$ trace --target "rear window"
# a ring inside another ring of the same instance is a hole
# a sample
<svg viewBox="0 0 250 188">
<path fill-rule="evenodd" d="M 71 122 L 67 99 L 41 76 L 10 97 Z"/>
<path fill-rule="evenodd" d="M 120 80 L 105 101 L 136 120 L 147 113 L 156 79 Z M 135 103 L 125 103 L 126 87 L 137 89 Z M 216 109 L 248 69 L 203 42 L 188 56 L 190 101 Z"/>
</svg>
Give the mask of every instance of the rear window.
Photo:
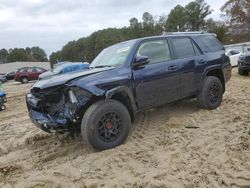
<svg viewBox="0 0 250 188">
<path fill-rule="evenodd" d="M 207 53 L 208 52 L 214 52 L 222 50 L 224 50 L 223 45 L 212 35 L 200 35 L 202 36 L 198 36 L 198 38 L 201 42 L 204 47 L 205 47 Z"/>
</svg>

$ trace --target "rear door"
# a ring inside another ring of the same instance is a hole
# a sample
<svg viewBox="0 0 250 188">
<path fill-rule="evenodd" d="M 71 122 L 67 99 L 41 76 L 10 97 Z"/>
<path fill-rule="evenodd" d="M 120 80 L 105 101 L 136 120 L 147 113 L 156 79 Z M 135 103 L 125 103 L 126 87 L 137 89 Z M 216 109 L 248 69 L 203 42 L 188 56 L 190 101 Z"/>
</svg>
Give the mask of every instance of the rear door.
<svg viewBox="0 0 250 188">
<path fill-rule="evenodd" d="M 198 74 L 200 68 L 203 67 L 207 63 L 206 58 L 201 52 L 197 45 L 196 44 L 191 38 L 187 37 L 174 37 L 172 38 L 171 39 L 171 43 L 174 53 L 176 63 L 179 67 L 180 81 L 181 98 L 187 97 L 193 95 L 197 92 L 198 88 L 199 82 L 197 82 L 197 72 Z"/>
<path fill-rule="evenodd" d="M 179 80 L 178 71 L 179 73 L 179 66 L 176 62 L 172 60 L 172 57 L 168 42 L 166 39 L 152 39 L 154 40 L 145 41 L 141 43 L 137 51 L 136 56 L 146 56 L 150 58 L 150 63 L 141 67 L 133 69 L 133 75 L 134 79 L 137 102 L 140 109 L 142 109 L 167 103 L 178 99 L 180 95 Z"/>
</svg>

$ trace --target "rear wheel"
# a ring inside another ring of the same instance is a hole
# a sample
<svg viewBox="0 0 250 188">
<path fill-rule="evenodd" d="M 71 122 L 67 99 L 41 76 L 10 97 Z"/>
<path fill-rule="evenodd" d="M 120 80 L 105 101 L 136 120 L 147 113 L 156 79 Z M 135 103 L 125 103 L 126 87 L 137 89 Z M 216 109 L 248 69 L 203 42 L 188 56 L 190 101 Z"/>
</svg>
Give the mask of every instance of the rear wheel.
<svg viewBox="0 0 250 188">
<path fill-rule="evenodd" d="M 248 71 L 243 70 L 239 68 L 238 69 L 238 73 L 243 76 L 247 76 L 248 75 Z"/>
<path fill-rule="evenodd" d="M 131 124 L 131 120 L 130 115 L 127 109 L 124 105 L 119 102 L 115 100 L 102 100 L 104 101 L 99 101 L 90 106 L 83 117 L 81 125 L 81 132 L 84 140 L 93 147 L 101 150 L 113 148 L 125 142 L 128 136 L 130 130 Z"/>
<path fill-rule="evenodd" d="M 221 104 L 223 95 L 223 87 L 221 82 L 218 77 L 213 76 L 209 76 L 207 77 L 206 77 L 203 83 L 203 86 L 198 97 L 198 99 L 200 106 L 206 109 L 216 109 Z"/>
<path fill-rule="evenodd" d="M 22 77 L 21 79 L 21 83 L 24 84 L 28 83 L 28 81 L 29 81 L 27 77 Z"/>
</svg>

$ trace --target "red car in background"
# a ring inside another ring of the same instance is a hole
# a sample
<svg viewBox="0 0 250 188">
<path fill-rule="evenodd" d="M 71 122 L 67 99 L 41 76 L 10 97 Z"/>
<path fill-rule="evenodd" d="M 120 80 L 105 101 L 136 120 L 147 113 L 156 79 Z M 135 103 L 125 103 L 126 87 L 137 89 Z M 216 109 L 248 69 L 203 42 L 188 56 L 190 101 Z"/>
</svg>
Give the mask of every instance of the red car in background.
<svg viewBox="0 0 250 188">
<path fill-rule="evenodd" d="M 15 81 L 17 81 L 23 83 L 23 84 L 33 80 L 38 80 L 39 75 L 44 72 L 48 70 L 45 69 L 40 67 L 26 67 L 19 69 L 16 73 L 15 77 Z"/>
</svg>

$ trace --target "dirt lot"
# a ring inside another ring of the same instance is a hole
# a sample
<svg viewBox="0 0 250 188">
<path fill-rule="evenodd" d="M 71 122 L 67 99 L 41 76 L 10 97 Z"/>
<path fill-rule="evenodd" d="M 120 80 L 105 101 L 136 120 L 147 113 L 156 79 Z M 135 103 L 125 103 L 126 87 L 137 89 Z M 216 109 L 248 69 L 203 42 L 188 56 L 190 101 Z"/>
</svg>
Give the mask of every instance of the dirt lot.
<svg viewBox="0 0 250 188">
<path fill-rule="evenodd" d="M 111 150 L 98 152 L 86 147 L 80 138 L 73 139 L 69 136 L 48 134 L 41 131 L 32 124 L 28 117 L 24 97 L 32 84 L 25 85 L 11 83 L 4 86 L 8 94 L 7 110 L 0 112 L 0 187 L 122 187 L 199 187 L 240 187 L 245 188 L 250 187 L 250 77 L 239 77 L 235 70 L 228 86 L 221 107 L 213 111 L 199 109 L 195 100 L 180 102 L 139 114 L 134 124 L 135 128 L 124 145 Z M 189 126 L 199 128 L 185 128 Z"/>
</svg>

